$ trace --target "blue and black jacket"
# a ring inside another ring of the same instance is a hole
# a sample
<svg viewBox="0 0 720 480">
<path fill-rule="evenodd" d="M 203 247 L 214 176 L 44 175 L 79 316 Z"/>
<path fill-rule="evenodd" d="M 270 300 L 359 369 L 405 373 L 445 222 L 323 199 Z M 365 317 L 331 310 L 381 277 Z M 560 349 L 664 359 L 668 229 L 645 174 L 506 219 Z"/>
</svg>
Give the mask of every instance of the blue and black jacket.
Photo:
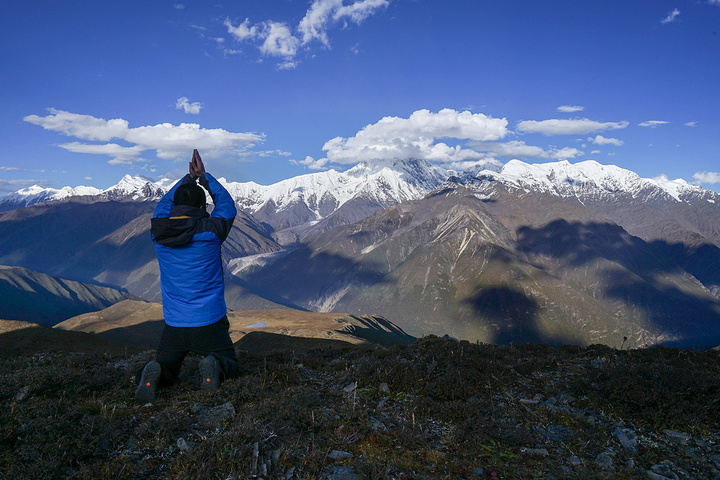
<svg viewBox="0 0 720 480">
<path fill-rule="evenodd" d="M 215 204 L 211 215 L 202 208 L 174 204 L 174 194 L 180 184 L 195 182 L 191 176 L 187 175 L 173 186 L 162 198 L 155 210 L 151 225 L 151 231 L 160 268 L 164 320 L 168 325 L 176 327 L 198 327 L 212 324 L 221 319 L 227 314 L 224 292 L 223 271 L 221 257 L 221 245 L 229 234 L 237 212 L 233 199 L 224 187 L 211 174 L 205 173 L 200 179 L 200 183 L 208 190 Z"/>
</svg>

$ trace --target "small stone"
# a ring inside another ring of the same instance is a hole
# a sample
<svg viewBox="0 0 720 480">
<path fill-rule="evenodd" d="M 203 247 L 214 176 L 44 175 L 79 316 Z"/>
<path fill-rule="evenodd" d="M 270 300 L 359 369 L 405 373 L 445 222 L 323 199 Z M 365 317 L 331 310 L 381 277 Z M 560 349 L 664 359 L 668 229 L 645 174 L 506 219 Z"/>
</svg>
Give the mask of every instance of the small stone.
<svg viewBox="0 0 720 480">
<path fill-rule="evenodd" d="M 547 449 L 543 448 L 523 448 L 521 451 L 522 454 L 533 456 L 541 456 L 545 457 L 550 455 Z"/>
<path fill-rule="evenodd" d="M 582 461 L 579 457 L 575 456 L 571 456 L 568 461 L 572 466 L 577 467 L 582 465 Z"/>
<path fill-rule="evenodd" d="M 24 400 L 27 396 L 29 392 L 29 386 L 23 386 L 18 392 L 15 397 L 15 401 L 19 402 Z"/>
<path fill-rule="evenodd" d="M 378 431 L 376 430 L 383 431 L 383 432 L 387 431 L 387 426 L 381 421 L 374 417 L 370 416 L 369 419 L 372 429 Z"/>
<path fill-rule="evenodd" d="M 346 386 L 343 390 L 343 392 L 347 393 L 351 393 L 355 391 L 357 389 L 357 385 L 356 382 L 353 382 Z"/>
<path fill-rule="evenodd" d="M 352 467 L 340 466 L 334 466 L 332 467 L 326 468 L 322 475 L 321 474 L 321 479 L 326 480 L 362 480 L 363 477 L 355 473 Z"/>
<path fill-rule="evenodd" d="M 684 433 L 671 430 L 663 430 L 663 432 L 669 440 L 680 445 L 687 445 L 690 441 L 692 437 L 689 435 Z"/>
<path fill-rule="evenodd" d="M 624 430 L 618 427 L 613 433 L 613 434 L 624 448 L 629 452 L 634 453 L 638 452 L 635 446 L 635 442 L 632 441 Z"/>
<path fill-rule="evenodd" d="M 381 383 L 378 388 L 378 393 L 381 394 L 386 395 L 390 393 L 390 389 L 387 383 Z"/>
<path fill-rule="evenodd" d="M 192 407 L 197 410 L 195 411 L 199 424 L 205 428 L 220 428 L 225 421 L 233 417 L 236 413 L 234 407 L 231 402 L 225 402 L 227 403 L 214 407 L 206 407 L 200 406 L 199 409 L 196 405 Z"/>
<path fill-rule="evenodd" d="M 189 451 L 189 447 L 185 439 L 181 437 L 177 441 L 177 446 L 181 451 L 185 452 Z"/>
<path fill-rule="evenodd" d="M 613 460 L 611 456 L 605 452 L 598 454 L 595 460 L 595 464 L 601 469 L 609 471 L 614 470 Z"/>
<path fill-rule="evenodd" d="M 338 461 L 339 460 L 345 460 L 353 458 L 354 456 L 353 454 L 348 452 L 336 450 L 332 450 L 328 455 L 328 458 Z"/>
<path fill-rule="evenodd" d="M 290 480 L 294 475 L 295 471 L 295 467 L 291 467 L 285 474 L 284 479 L 286 480 Z"/>
<path fill-rule="evenodd" d="M 674 473 L 668 465 L 662 464 L 658 464 L 651 467 L 651 470 L 646 472 L 647 476 L 655 480 L 679 480 L 678 475 Z M 656 476 L 651 476 L 650 474 L 654 474 Z"/>
<path fill-rule="evenodd" d="M 596 369 L 599 369 L 605 366 L 607 362 L 605 359 L 595 359 L 590 362 L 591 366 Z"/>
</svg>

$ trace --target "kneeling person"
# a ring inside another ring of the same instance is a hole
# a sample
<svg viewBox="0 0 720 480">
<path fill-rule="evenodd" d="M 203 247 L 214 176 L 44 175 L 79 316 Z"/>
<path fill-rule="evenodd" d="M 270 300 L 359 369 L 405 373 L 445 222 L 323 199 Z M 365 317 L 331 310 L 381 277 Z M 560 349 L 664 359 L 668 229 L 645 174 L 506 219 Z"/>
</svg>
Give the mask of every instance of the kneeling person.
<svg viewBox="0 0 720 480">
<path fill-rule="evenodd" d="M 237 358 L 229 333 L 221 257 L 221 246 L 229 234 L 237 212 L 233 199 L 227 191 L 213 176 L 206 172 L 198 151 L 194 150 L 188 174 L 167 192 L 156 207 L 151 226 L 151 231 L 160 268 L 163 311 L 165 324 L 155 358 L 143 368 L 135 395 L 137 401 L 143 403 L 154 400 L 156 387 L 172 384 L 177 378 L 185 356 L 191 352 L 204 356 L 199 365 L 203 389 L 217 388 L 223 380 L 235 376 L 238 370 Z M 205 193 L 196 180 L 209 192 L 215 205 L 211 215 L 206 212 Z"/>
</svg>

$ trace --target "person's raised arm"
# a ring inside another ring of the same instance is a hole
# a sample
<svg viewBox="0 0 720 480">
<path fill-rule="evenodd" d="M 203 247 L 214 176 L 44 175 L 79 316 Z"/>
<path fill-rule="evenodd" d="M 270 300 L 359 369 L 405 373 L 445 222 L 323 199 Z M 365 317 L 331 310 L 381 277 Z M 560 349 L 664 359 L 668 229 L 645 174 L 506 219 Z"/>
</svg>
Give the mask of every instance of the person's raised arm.
<svg viewBox="0 0 720 480">
<path fill-rule="evenodd" d="M 193 156 L 189 166 L 190 175 L 198 179 L 199 183 L 209 192 L 215 205 L 210 217 L 219 217 L 228 220 L 234 219 L 237 214 L 237 211 L 234 200 L 227 190 L 210 174 L 206 172 L 204 164 L 197 149 L 193 150 Z"/>
</svg>

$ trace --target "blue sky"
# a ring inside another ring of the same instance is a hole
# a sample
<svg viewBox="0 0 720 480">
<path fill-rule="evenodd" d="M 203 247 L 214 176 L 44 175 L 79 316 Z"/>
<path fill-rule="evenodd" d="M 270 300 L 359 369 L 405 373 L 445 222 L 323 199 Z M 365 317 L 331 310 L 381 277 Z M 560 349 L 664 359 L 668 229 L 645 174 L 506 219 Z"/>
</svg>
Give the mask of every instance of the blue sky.
<svg viewBox="0 0 720 480">
<path fill-rule="evenodd" d="M 128 173 L 158 178 L 184 175 L 194 147 L 199 149 L 210 172 L 233 181 L 253 181 L 264 184 L 328 168 L 345 169 L 357 162 L 418 156 L 450 168 L 501 164 L 515 158 L 531 163 L 593 160 L 630 169 L 645 177 L 665 176 L 720 189 L 720 0 L 271 0 L 210 2 L 198 0 L 152 1 L 45 1 L 5 2 L 0 27 L 1 90 L 0 137 L 5 155 L 0 160 L 0 195 L 34 184 L 52 187 L 90 185 L 106 189 Z"/>
</svg>

